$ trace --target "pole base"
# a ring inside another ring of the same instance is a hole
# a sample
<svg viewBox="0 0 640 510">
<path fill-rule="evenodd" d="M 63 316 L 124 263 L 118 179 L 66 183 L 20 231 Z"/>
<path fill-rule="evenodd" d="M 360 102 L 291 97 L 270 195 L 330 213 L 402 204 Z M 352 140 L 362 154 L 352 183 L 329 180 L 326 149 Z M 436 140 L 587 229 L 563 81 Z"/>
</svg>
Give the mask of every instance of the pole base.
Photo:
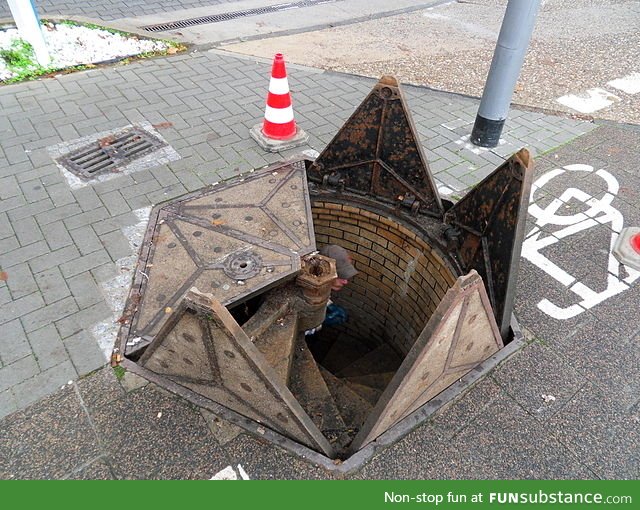
<svg viewBox="0 0 640 510">
<path fill-rule="evenodd" d="M 487 119 L 477 114 L 470 140 L 474 145 L 482 147 L 490 148 L 497 147 L 506 119 L 500 120 L 495 120 Z"/>
<path fill-rule="evenodd" d="M 293 137 L 285 140 L 279 140 L 266 137 L 262 131 L 262 123 L 255 125 L 250 129 L 250 136 L 259 144 L 261 148 L 268 152 L 278 152 L 302 145 L 307 143 L 309 137 L 307 133 L 298 127 L 296 127 L 296 132 Z"/>
</svg>

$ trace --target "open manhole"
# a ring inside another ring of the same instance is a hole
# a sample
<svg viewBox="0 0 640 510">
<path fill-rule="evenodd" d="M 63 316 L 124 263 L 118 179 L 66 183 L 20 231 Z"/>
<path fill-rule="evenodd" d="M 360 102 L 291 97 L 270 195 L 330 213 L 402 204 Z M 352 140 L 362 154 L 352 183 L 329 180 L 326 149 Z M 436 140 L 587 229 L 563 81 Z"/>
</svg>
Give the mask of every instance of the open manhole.
<svg viewBox="0 0 640 510">
<path fill-rule="evenodd" d="M 532 167 L 525 149 L 510 158 L 454 205 L 440 199 L 397 81 L 385 76 L 315 161 L 282 162 L 154 208 L 121 327 L 117 356 L 127 368 L 257 434 L 334 470 L 338 465 L 355 467 L 392 438 L 396 440 L 426 417 L 464 377 L 482 372 L 485 361 L 500 356 L 514 337 L 512 308 Z M 336 276 L 335 261 L 317 254 L 316 247 L 337 243 L 351 253 L 358 273 L 339 293 L 330 291 Z M 322 323 L 329 297 L 348 311 L 350 319 L 339 326 L 327 326 L 307 337 L 304 332 Z"/>
<path fill-rule="evenodd" d="M 155 151 L 167 146 L 166 142 L 156 137 L 146 130 L 139 127 L 133 126 L 97 140 L 57 158 L 57 162 L 72 173 L 86 180 L 108 173 L 119 171 L 122 167 Z"/>
</svg>

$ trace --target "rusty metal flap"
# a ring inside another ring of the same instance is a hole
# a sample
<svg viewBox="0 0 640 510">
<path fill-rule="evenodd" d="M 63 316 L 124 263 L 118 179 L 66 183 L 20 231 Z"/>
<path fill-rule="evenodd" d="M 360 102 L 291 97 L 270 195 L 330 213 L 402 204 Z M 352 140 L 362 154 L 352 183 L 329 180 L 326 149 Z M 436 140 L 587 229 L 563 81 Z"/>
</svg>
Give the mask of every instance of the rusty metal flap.
<svg viewBox="0 0 640 510">
<path fill-rule="evenodd" d="M 418 200 L 421 211 L 436 217 L 442 217 L 443 207 L 403 94 L 396 79 L 385 75 L 377 84 L 307 171 L 309 178 L 319 183 L 328 184 L 396 203 L 405 199 Z"/>
<path fill-rule="evenodd" d="M 210 294 L 204 294 L 194 288 L 189 291 L 139 360 L 139 365 L 191 391 L 201 395 L 287 436 L 294 440 L 332 456 L 334 452 L 332 447 L 249 338 L 223 305 Z"/>
<path fill-rule="evenodd" d="M 351 446 L 351 451 L 356 451 L 426 403 L 504 346 L 481 278 L 473 269 L 468 275 L 459 277 L 454 286 L 450 288 L 383 393 Z"/>
<path fill-rule="evenodd" d="M 197 192 L 157 207 L 151 215 L 150 225 L 146 234 L 128 302 L 122 320 L 121 345 L 126 355 L 131 355 L 143 348 L 153 339 L 166 319 L 166 311 L 176 307 L 188 289 L 193 286 L 211 293 L 225 306 L 238 303 L 288 278 L 293 278 L 300 269 L 300 258 L 316 249 L 304 163 L 300 162 L 275 165 Z"/>
<path fill-rule="evenodd" d="M 517 282 L 517 276 L 528 202 L 533 172 L 533 161 L 526 149 L 522 149 L 511 157 L 470 191 L 445 214 L 444 221 L 460 231 L 459 242 L 456 251 L 464 271 L 475 269 L 484 280 L 501 334 L 504 340 L 508 336 Z"/>
</svg>

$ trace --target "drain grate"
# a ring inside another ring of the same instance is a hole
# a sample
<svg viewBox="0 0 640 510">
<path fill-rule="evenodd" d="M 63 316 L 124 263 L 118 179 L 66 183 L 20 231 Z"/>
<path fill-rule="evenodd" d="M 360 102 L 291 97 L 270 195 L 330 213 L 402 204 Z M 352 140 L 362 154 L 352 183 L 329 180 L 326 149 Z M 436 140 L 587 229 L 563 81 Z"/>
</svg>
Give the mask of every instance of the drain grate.
<svg viewBox="0 0 640 510">
<path fill-rule="evenodd" d="M 152 25 L 142 26 L 141 29 L 151 32 L 160 32 L 200 25 L 227 21 L 239 18 L 271 13 L 300 8 L 335 2 L 337 0 L 304 0 L 300 1 L 284 3 L 275 5 L 236 11 L 201 17 L 175 21 Z"/>
<path fill-rule="evenodd" d="M 84 178 L 91 178 L 105 173 L 118 171 L 123 165 L 140 158 L 158 149 L 167 146 L 165 142 L 140 127 L 132 127 L 100 139 L 90 144 L 75 150 L 59 158 L 58 162 L 74 174 Z"/>
</svg>

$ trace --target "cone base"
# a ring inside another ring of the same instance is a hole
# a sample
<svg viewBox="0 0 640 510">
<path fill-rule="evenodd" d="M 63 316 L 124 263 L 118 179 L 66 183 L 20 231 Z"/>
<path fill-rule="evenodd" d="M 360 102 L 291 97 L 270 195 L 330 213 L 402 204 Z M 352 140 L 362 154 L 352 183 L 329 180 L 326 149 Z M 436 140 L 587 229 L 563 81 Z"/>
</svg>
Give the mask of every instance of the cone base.
<svg viewBox="0 0 640 510">
<path fill-rule="evenodd" d="M 262 131 L 263 124 L 261 123 L 254 126 L 250 129 L 250 135 L 260 146 L 264 150 L 268 152 L 278 152 L 302 145 L 307 143 L 309 137 L 307 133 L 296 125 L 296 134 L 292 137 L 284 140 L 278 140 L 266 137 Z"/>
</svg>

